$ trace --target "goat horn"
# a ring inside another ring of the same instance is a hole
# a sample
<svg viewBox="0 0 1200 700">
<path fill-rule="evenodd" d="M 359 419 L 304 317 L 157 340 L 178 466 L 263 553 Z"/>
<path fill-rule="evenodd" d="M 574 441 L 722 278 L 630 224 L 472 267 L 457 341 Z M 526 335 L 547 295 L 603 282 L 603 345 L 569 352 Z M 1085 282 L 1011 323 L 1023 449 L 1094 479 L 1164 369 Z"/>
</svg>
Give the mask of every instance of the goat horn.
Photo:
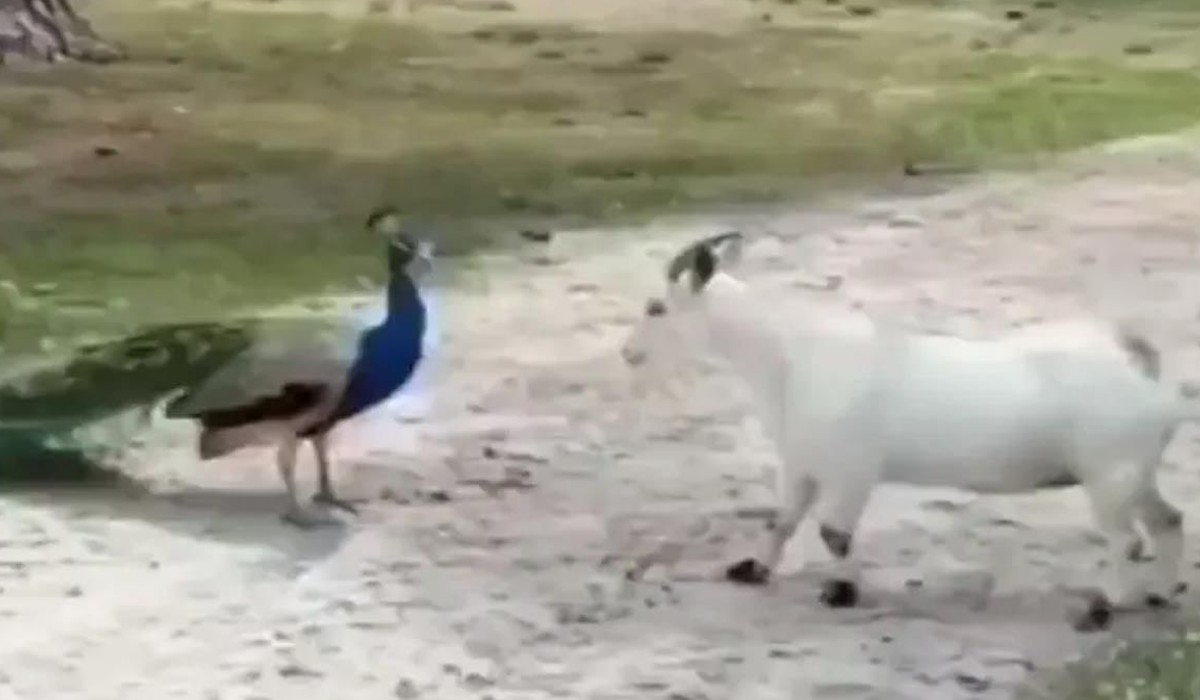
<svg viewBox="0 0 1200 700">
<path fill-rule="evenodd" d="M 668 265 L 667 276 L 669 281 L 674 282 L 687 270 L 691 268 L 697 251 L 702 247 L 708 247 L 711 251 L 724 242 L 734 240 L 742 240 L 745 236 L 739 231 L 729 231 L 703 238 L 688 245 L 673 258 Z"/>
</svg>

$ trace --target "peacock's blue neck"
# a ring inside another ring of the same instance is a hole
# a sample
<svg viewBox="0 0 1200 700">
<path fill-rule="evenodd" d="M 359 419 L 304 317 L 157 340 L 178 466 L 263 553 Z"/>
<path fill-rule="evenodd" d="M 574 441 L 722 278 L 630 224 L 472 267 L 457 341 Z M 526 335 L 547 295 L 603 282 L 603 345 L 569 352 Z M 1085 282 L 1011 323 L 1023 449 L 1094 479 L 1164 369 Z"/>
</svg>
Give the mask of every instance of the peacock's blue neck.
<svg viewBox="0 0 1200 700">
<path fill-rule="evenodd" d="M 387 286 L 387 312 L 382 322 L 364 333 L 360 342 L 356 359 L 351 368 L 344 394 L 331 420 L 337 420 L 355 415 L 387 399 L 407 382 L 421 359 L 423 340 L 426 324 L 426 309 L 415 284 L 405 273 L 396 272 Z"/>
</svg>

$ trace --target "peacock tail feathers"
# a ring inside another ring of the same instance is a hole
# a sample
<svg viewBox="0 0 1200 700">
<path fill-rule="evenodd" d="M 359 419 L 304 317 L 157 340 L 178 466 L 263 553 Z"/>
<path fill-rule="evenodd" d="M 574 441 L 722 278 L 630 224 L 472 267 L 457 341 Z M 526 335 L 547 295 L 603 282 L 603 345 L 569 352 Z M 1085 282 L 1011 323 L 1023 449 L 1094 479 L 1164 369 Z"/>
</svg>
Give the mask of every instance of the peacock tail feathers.
<svg viewBox="0 0 1200 700">
<path fill-rule="evenodd" d="M 193 385 L 169 402 L 164 413 L 169 418 L 194 417 L 201 413 L 242 407 L 287 391 L 289 386 L 306 385 L 320 386 L 331 392 L 339 391 L 356 354 L 363 329 L 362 324 L 341 318 L 304 315 L 297 317 L 277 317 L 264 324 L 251 348 L 201 382 Z"/>
<path fill-rule="evenodd" d="M 110 479 L 115 475 L 102 467 L 113 452 L 112 447 L 101 447 L 90 441 L 79 440 L 74 437 L 43 433 L 31 430 L 8 430 L 0 428 L 0 487 L 8 487 L 21 484 L 69 483 L 74 484 L 106 477 Z"/>
<path fill-rule="evenodd" d="M 150 327 L 131 336 L 79 346 L 65 358 L 54 358 L 0 375 L 0 431 L 24 430 L 43 433 L 56 433 L 73 430 L 83 425 L 159 401 L 166 395 L 202 382 L 249 347 L 255 323 L 250 321 L 166 324 Z"/>
</svg>

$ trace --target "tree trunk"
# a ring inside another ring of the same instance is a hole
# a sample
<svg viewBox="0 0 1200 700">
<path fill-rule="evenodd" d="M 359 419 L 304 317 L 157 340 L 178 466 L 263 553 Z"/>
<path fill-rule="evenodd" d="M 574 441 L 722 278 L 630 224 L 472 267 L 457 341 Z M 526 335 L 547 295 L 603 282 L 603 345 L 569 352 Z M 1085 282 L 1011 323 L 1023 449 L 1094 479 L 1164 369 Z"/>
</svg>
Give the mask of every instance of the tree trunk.
<svg viewBox="0 0 1200 700">
<path fill-rule="evenodd" d="M 125 52 L 123 48 L 102 38 L 94 31 L 89 22 L 78 14 L 68 0 L 0 0 L 0 65 L 7 57 L 15 56 L 38 61 L 53 62 L 66 59 L 100 63 L 105 63 L 124 58 Z"/>
</svg>

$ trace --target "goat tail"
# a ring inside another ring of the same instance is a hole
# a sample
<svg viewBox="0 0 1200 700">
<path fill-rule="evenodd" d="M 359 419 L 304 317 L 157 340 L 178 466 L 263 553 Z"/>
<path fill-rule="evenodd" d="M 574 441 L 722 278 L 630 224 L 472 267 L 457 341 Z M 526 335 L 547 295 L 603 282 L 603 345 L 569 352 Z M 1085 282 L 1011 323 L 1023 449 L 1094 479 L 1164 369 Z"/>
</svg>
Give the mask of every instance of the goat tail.
<svg viewBox="0 0 1200 700">
<path fill-rule="evenodd" d="M 1151 340 L 1131 323 L 1127 321 L 1117 325 L 1116 339 L 1129 360 L 1141 375 L 1154 382 L 1162 382 L 1162 363 L 1160 350 Z M 1200 383 L 1188 381 L 1177 384 L 1177 396 L 1175 402 L 1175 415 L 1177 423 L 1200 423 Z"/>
</svg>

